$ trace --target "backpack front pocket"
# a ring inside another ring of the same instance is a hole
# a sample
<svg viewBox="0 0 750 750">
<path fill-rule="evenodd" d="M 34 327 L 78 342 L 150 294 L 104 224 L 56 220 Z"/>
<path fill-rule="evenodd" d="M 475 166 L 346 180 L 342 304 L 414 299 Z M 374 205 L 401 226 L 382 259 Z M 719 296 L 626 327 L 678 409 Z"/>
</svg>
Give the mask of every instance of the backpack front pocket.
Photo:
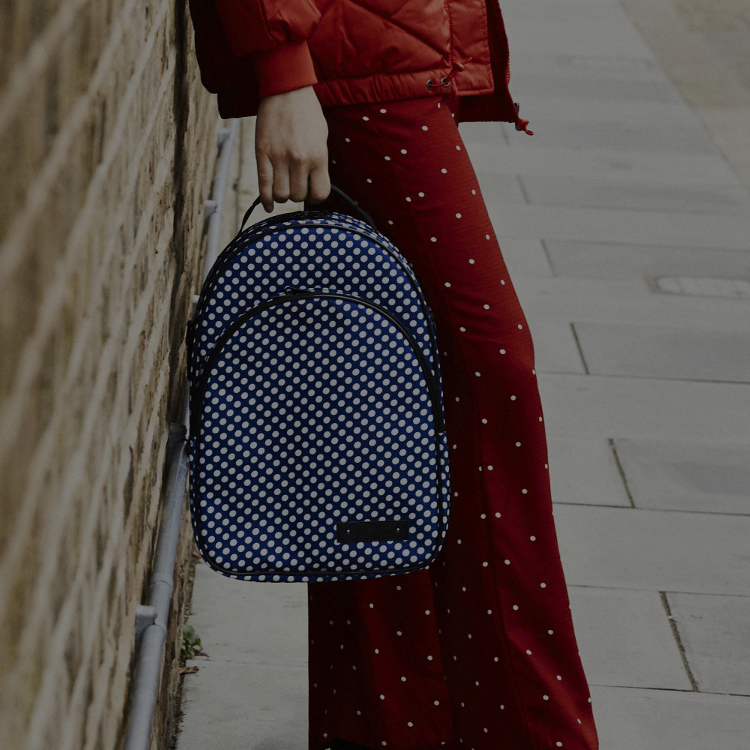
<svg viewBox="0 0 750 750">
<path fill-rule="evenodd" d="M 307 291 L 270 299 L 239 318 L 224 332 L 205 364 L 191 404 L 191 439 L 195 441 L 192 471 L 196 537 L 205 559 L 218 570 L 241 577 L 254 576 L 261 580 L 306 580 L 307 576 L 346 577 L 347 573 L 365 569 L 374 576 L 423 568 L 439 552 L 446 520 L 441 465 L 441 437 L 444 427 L 439 385 L 420 346 L 395 315 L 373 303 L 350 295 Z"/>
</svg>

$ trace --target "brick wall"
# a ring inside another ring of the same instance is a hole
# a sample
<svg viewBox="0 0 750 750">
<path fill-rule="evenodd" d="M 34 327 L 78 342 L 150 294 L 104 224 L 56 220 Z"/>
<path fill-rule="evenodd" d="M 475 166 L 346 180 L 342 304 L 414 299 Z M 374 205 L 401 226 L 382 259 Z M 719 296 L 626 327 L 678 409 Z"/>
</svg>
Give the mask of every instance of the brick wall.
<svg viewBox="0 0 750 750">
<path fill-rule="evenodd" d="M 203 201 L 207 198 L 216 155 L 217 108 L 198 81 L 186 2 L 175 0 L 37 0 L 0 6 L 0 516 L 0 745 L 17 750 L 80 750 L 122 747 L 134 657 L 135 607 L 146 598 L 160 515 L 168 425 L 177 418 L 185 382 L 184 330 L 191 294 L 196 291 L 203 237 Z M 190 547 L 189 515 L 184 512 L 178 576 L 153 747 L 162 747 L 174 676 L 183 605 L 182 574 Z"/>
</svg>

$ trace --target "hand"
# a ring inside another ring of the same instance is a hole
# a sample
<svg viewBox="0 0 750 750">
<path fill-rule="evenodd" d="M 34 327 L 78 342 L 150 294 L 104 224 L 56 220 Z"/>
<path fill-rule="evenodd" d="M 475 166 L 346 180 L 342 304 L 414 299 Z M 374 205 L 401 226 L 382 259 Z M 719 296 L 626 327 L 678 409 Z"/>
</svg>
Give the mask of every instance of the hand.
<svg viewBox="0 0 750 750">
<path fill-rule="evenodd" d="M 260 198 L 266 213 L 273 211 L 274 201 L 285 202 L 290 199 L 296 202 L 307 201 L 312 204 L 319 203 L 327 198 L 331 190 L 328 168 L 328 152 L 327 148 L 328 126 L 317 96 L 311 86 L 261 98 L 257 115 L 255 143 Z"/>
</svg>

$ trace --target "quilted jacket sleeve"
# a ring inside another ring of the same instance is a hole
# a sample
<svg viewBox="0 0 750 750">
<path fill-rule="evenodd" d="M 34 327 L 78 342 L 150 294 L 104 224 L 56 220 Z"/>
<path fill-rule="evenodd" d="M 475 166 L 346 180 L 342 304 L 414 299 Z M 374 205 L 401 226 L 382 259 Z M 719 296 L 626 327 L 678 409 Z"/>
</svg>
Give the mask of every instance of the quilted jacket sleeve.
<svg viewBox="0 0 750 750">
<path fill-rule="evenodd" d="M 228 44 L 237 57 L 252 56 L 260 88 L 259 96 L 263 97 L 318 83 L 307 41 L 320 20 L 320 11 L 312 0 L 214 0 Z"/>
</svg>

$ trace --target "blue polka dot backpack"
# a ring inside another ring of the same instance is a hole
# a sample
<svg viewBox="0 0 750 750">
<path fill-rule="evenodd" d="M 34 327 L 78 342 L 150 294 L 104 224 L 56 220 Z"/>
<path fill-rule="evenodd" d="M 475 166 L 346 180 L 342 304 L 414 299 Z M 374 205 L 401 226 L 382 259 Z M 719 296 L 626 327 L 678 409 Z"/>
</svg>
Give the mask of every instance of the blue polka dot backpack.
<svg viewBox="0 0 750 750">
<path fill-rule="evenodd" d="M 237 580 L 291 582 L 354 580 L 404 574 L 430 566 L 442 548 L 449 517 L 449 471 L 441 380 L 433 318 L 410 263 L 352 200 L 335 187 L 331 190 L 359 216 L 333 210 L 304 210 L 271 217 L 242 229 L 259 199 L 249 208 L 238 234 L 219 256 L 206 277 L 189 329 L 190 463 L 190 499 L 194 535 L 203 559 L 215 571 Z"/>
</svg>

